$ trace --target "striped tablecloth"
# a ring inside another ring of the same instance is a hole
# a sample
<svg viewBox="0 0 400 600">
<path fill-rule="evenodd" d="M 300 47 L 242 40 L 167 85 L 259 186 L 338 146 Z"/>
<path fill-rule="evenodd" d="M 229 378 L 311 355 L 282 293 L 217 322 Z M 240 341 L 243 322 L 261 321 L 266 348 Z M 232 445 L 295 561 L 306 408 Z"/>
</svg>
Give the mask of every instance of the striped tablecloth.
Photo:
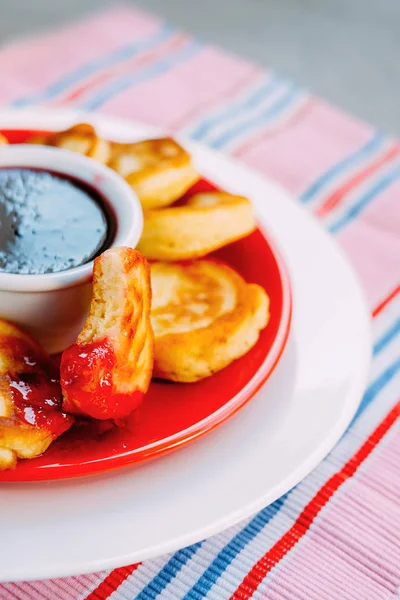
<svg viewBox="0 0 400 600">
<path fill-rule="evenodd" d="M 273 71 L 266 71 L 201 42 L 139 11 L 121 5 L 56 32 L 6 46 L 0 52 L 0 102 L 3 107 L 73 107 L 130 117 L 183 133 L 210 146 L 233 155 L 280 182 L 334 234 L 358 272 L 369 298 L 374 336 L 374 356 L 369 385 L 353 424 L 327 458 L 299 485 L 252 518 L 219 535 L 172 554 L 108 572 L 44 581 L 2 584 L 0 599 L 38 600 L 173 599 L 198 600 L 205 597 L 214 600 L 260 598 L 275 600 L 372 600 L 397 598 L 400 579 L 400 442 L 399 426 L 400 358 L 399 282 L 400 278 L 400 147 L 398 141 L 335 109 Z"/>
</svg>

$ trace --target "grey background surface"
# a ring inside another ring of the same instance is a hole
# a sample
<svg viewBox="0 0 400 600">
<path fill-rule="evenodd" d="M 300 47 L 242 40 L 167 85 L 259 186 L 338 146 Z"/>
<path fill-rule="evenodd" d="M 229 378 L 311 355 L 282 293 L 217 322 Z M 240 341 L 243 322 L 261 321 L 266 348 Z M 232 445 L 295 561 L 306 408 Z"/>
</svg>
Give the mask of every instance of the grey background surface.
<svg viewBox="0 0 400 600">
<path fill-rule="evenodd" d="M 298 83 L 384 130 L 400 135 L 400 0 L 136 0 L 137 5 L 163 16 L 172 22 L 203 38 L 244 56 L 262 65 L 270 66 L 294 79 Z M 111 4 L 110 0 L 0 0 L 0 41 L 4 43 L 7 39 L 42 30 L 48 27 L 74 20 L 84 14 Z"/>
</svg>

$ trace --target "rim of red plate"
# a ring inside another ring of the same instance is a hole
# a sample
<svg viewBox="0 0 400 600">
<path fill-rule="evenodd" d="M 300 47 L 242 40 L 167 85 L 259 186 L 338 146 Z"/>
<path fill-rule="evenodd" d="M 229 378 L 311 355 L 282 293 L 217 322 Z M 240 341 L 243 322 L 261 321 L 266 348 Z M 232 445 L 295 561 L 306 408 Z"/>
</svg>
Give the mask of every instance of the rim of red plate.
<svg viewBox="0 0 400 600">
<path fill-rule="evenodd" d="M 291 329 L 293 303 L 291 285 L 288 270 L 279 250 L 269 234 L 265 230 L 263 226 L 258 223 L 258 228 L 265 240 L 275 260 L 282 289 L 282 301 L 281 316 L 275 338 L 261 365 L 258 370 L 242 389 L 225 404 L 210 415 L 190 426 L 174 434 L 141 447 L 140 452 L 128 450 L 127 452 L 115 454 L 101 460 L 101 468 L 99 468 L 99 461 L 95 460 L 77 464 L 63 465 L 58 468 L 54 465 L 39 467 L 28 477 L 15 477 L 19 471 L 9 472 L 10 478 L 6 476 L 0 481 L 5 482 L 13 482 L 57 481 L 81 477 L 94 476 L 136 465 L 172 452 L 176 449 L 204 436 L 230 418 L 252 399 L 271 375 L 278 363 L 285 349 Z"/>
<path fill-rule="evenodd" d="M 135 465 L 171 452 L 175 449 L 201 437 L 213 430 L 233 415 L 253 398 L 274 371 L 285 349 L 291 329 L 293 305 L 292 289 L 288 269 L 274 240 L 262 224 L 257 223 L 257 227 L 266 242 L 275 261 L 282 292 L 281 315 L 277 331 L 271 346 L 258 370 L 242 389 L 222 406 L 211 414 L 187 428 L 162 439 L 148 444 L 140 448 L 140 459 L 137 452 L 131 451 L 120 453 L 102 459 L 100 469 L 97 460 L 77 464 L 63 465 L 58 469 L 55 465 L 39 467 L 35 471 L 34 477 L 15 477 L 15 471 L 9 480 L 6 476 L 2 481 L 18 481 L 23 482 L 44 481 L 53 481 L 84 476 L 99 475 L 103 473 Z"/>
<path fill-rule="evenodd" d="M 18 476 L 18 469 L 8 472 L 9 477 L 3 473 L 2 482 L 22 482 L 57 481 L 74 478 L 100 475 L 112 471 L 134 466 L 169 453 L 180 447 L 202 437 L 219 426 L 237 412 L 253 398 L 275 369 L 284 351 L 289 337 L 292 320 L 292 291 L 288 271 L 279 251 L 269 235 L 265 232 L 264 228 L 259 226 L 259 230 L 265 239 L 271 251 L 276 262 L 282 289 L 282 303 L 281 316 L 275 338 L 259 369 L 241 390 L 220 408 L 210 415 L 190 426 L 174 434 L 140 448 L 140 453 L 130 451 L 113 455 L 102 459 L 100 469 L 98 460 L 59 466 L 53 465 L 44 465 L 38 468 L 28 476 Z"/>
</svg>

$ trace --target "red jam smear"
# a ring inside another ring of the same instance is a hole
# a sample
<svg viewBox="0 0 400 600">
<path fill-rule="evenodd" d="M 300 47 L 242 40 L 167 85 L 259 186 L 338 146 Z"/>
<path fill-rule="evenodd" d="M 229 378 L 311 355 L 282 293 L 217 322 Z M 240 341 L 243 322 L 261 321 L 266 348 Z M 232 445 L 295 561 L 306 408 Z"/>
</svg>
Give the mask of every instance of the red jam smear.
<svg viewBox="0 0 400 600">
<path fill-rule="evenodd" d="M 83 415 L 102 420 L 111 419 L 123 419 L 138 407 L 144 394 L 139 390 L 129 393 L 116 393 L 113 385 L 112 374 L 116 361 L 115 353 L 109 339 L 104 339 L 99 341 L 85 344 L 74 344 L 63 352 L 60 369 L 61 381 L 64 391 L 64 398 L 63 409 L 68 412 Z"/>
<path fill-rule="evenodd" d="M 69 428 L 75 419 L 62 412 L 62 395 L 57 368 L 50 359 L 34 350 L 29 343 L 22 339 L 5 335 L 1 340 L 2 352 L 8 355 L 10 369 L 6 377 L 10 388 L 12 400 L 16 417 L 27 424 L 35 427 L 48 429 L 56 438 Z M 13 368 L 14 364 L 17 368 Z"/>
</svg>

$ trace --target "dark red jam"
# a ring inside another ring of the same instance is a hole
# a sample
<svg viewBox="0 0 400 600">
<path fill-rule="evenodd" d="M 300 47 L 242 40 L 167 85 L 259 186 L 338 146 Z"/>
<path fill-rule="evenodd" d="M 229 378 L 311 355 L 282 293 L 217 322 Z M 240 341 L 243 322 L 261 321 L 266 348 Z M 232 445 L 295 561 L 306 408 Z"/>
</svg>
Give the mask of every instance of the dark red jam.
<svg viewBox="0 0 400 600">
<path fill-rule="evenodd" d="M 120 419 L 126 417 L 140 404 L 143 394 L 138 390 L 127 393 L 121 393 L 114 390 L 113 376 L 112 372 L 116 362 L 116 357 L 112 346 L 108 339 L 86 344 L 74 344 L 63 352 L 61 363 L 61 380 L 64 390 L 64 411 L 84 415 L 103 420 L 108 419 Z"/>
<path fill-rule="evenodd" d="M 63 413 L 61 409 L 62 403 L 62 396 L 57 366 L 46 357 L 33 351 L 32 347 L 23 339 L 10 336 L 1 338 L 1 343 L 9 358 L 10 369 L 6 376 L 10 387 L 15 416 L 27 424 L 36 427 L 48 429 L 54 437 L 58 437 L 62 433 L 69 428 L 73 421 L 72 417 Z"/>
<path fill-rule="evenodd" d="M 43 170 L 20 168 L 0 168 L 0 271 L 9 273 L 36 274 L 59 272 L 85 264 L 103 251 L 109 242 L 110 232 L 109 219 L 102 207 L 101 198 L 93 189 L 80 182 L 68 177 Z"/>
</svg>

